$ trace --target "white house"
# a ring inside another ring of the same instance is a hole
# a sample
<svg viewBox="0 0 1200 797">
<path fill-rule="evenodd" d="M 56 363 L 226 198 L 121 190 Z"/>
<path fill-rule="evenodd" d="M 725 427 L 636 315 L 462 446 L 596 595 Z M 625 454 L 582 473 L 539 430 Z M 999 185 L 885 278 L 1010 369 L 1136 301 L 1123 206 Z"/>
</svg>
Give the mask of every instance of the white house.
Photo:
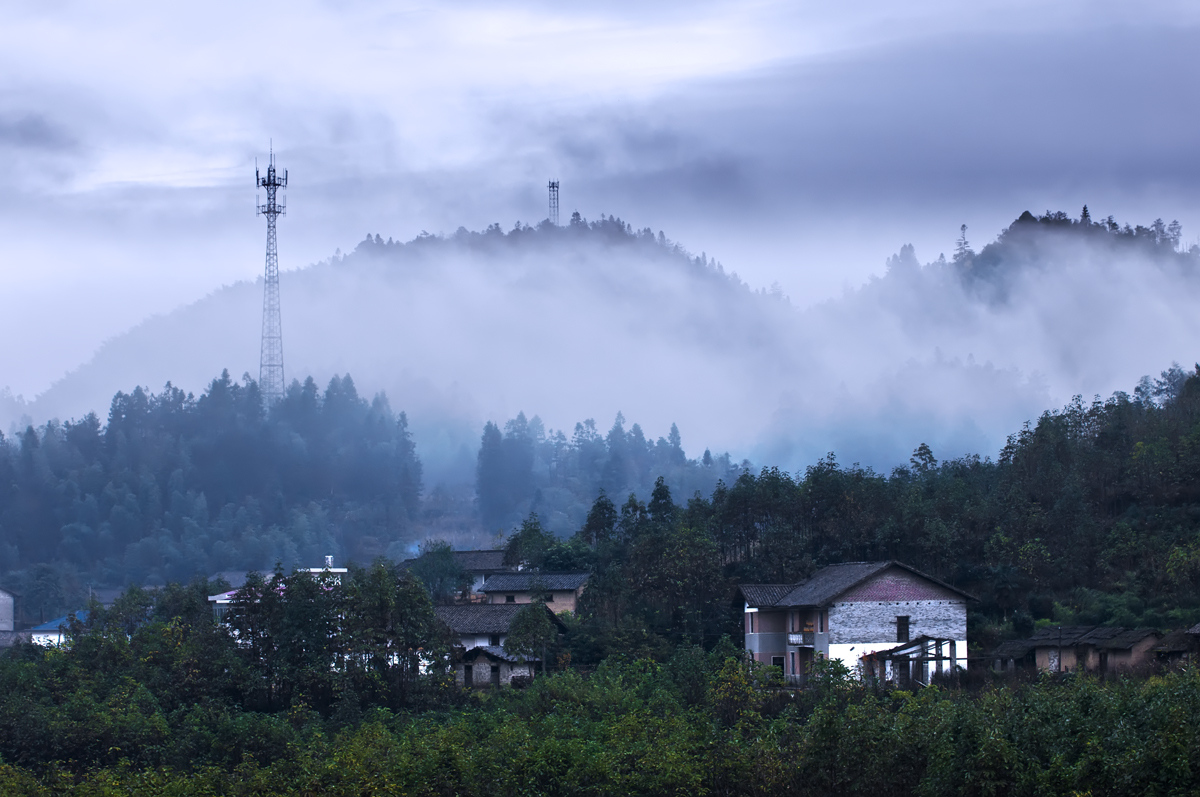
<svg viewBox="0 0 1200 797">
<path fill-rule="evenodd" d="M 86 609 L 55 619 L 32 628 L 29 632 L 31 642 L 47 646 L 63 644 L 66 640 L 67 634 L 72 618 L 76 618 L 81 622 L 85 622 L 90 614 Z"/>
</svg>

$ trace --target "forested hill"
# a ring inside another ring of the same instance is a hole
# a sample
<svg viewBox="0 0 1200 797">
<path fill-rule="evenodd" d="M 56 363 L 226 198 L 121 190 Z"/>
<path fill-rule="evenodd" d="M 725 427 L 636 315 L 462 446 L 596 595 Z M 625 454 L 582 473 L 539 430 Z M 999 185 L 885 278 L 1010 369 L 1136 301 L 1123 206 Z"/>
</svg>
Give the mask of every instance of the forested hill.
<svg viewBox="0 0 1200 797">
<path fill-rule="evenodd" d="M 282 275 L 285 360 L 289 378 L 312 375 L 321 386 L 336 374 L 352 373 L 364 396 L 382 392 L 407 412 L 430 484 L 470 481 L 483 423 L 537 413 L 549 427 L 567 429 L 584 417 L 607 423 L 619 413 L 639 422 L 650 439 L 666 435 L 672 422 L 713 450 L 797 470 L 829 452 L 885 470 L 906 460 L 916 439 L 952 457 L 975 453 L 995 455 L 1013 428 L 1075 394 L 1109 396 L 1164 363 L 1189 361 L 1200 347 L 1198 249 L 1183 249 L 1180 225 L 1158 221 L 1136 227 L 1049 211 L 1041 216 L 1024 213 L 976 252 L 963 230 L 950 256 L 924 261 L 907 245 L 889 261 L 882 276 L 825 302 L 749 287 L 703 253 L 692 255 L 660 234 L 608 217 L 567 223 L 421 236 L 404 243 L 369 235 L 352 253 Z M 244 282 L 107 342 L 94 358 L 24 409 L 36 423 L 82 416 L 134 384 L 157 390 L 167 381 L 197 395 L 220 370 L 257 373 L 262 286 Z"/>
<path fill-rule="evenodd" d="M 610 217 L 588 222 L 576 216 L 568 225 L 461 230 L 446 236 L 423 235 L 403 243 L 372 234 L 350 253 L 280 276 L 286 378 L 312 376 L 322 386 L 334 375 L 352 373 L 363 396 L 385 392 L 395 406 L 406 410 L 431 483 L 471 479 L 480 430 L 486 420 L 537 412 L 549 425 L 568 428 L 582 418 L 612 419 L 619 410 L 636 419 L 656 438 L 676 423 L 721 451 L 752 438 L 760 421 L 749 415 L 760 373 L 786 364 L 792 309 L 776 295 L 752 290 L 704 254 L 690 254 L 664 236 Z M 74 417 L 106 406 L 116 392 L 137 384 L 156 391 L 167 382 L 197 394 L 226 367 L 235 376 L 258 372 L 262 285 L 242 282 L 169 315 L 152 319 L 104 345 L 92 360 L 24 409 L 36 423 Z M 281 231 L 281 259 L 287 260 L 285 232 Z"/>
</svg>

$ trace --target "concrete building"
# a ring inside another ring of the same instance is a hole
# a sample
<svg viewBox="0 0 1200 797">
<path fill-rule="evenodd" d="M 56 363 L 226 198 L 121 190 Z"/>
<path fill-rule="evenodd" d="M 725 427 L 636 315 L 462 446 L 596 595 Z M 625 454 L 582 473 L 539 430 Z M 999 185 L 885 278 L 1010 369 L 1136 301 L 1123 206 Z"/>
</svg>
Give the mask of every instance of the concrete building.
<svg viewBox="0 0 1200 797">
<path fill-rule="evenodd" d="M 0 632 L 11 632 L 15 630 L 15 604 L 16 598 L 15 594 L 6 590 L 0 589 Z"/>
<path fill-rule="evenodd" d="M 738 588 L 744 608 L 745 649 L 757 661 L 780 667 L 790 682 L 802 684 L 811 662 L 818 657 L 837 659 L 861 675 L 863 656 L 889 650 L 920 637 L 944 641 L 942 658 L 949 669 L 967 666 L 966 605 L 973 596 L 897 561 L 841 563 L 820 569 L 810 579 L 790 584 L 746 584 Z"/>
</svg>

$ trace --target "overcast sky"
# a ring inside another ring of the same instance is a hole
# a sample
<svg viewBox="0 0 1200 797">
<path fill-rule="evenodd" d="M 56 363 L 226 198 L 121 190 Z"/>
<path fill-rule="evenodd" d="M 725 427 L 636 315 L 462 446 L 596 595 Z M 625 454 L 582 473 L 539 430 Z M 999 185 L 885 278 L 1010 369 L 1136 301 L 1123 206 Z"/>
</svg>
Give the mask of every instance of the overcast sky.
<svg viewBox="0 0 1200 797">
<path fill-rule="evenodd" d="M 48 1 L 0 10 L 0 385 L 31 397 L 89 357 L 99 343 L 140 321 L 262 272 L 265 222 L 254 217 L 253 163 L 265 160 L 270 140 L 291 181 L 288 216 L 280 222 L 281 266 L 291 270 L 351 248 L 368 232 L 397 238 L 546 217 L 545 181 L 560 178 L 564 213 L 615 214 L 717 259 L 757 287 L 777 283 L 802 307 L 883 271 L 885 258 L 910 241 L 923 261 L 951 251 L 961 223 L 979 246 L 1024 210 L 1089 208 L 1133 223 L 1178 218 L 1188 242 L 1200 235 L 1195 88 L 1200 80 L 1200 8 L 1195 3 L 1039 2 L 914 3 L 704 2 L 644 4 L 318 2 L 86 3 Z"/>
</svg>

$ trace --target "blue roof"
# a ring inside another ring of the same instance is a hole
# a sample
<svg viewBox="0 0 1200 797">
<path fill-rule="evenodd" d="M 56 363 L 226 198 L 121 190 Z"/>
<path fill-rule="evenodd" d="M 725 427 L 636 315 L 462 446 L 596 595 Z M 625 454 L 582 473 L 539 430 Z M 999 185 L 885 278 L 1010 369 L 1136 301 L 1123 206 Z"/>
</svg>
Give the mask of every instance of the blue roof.
<svg viewBox="0 0 1200 797">
<path fill-rule="evenodd" d="M 81 610 L 34 627 L 30 631 L 40 631 L 57 632 L 66 628 L 69 624 L 72 616 L 76 617 L 81 622 L 85 622 L 89 614 L 88 610 Z"/>
</svg>

